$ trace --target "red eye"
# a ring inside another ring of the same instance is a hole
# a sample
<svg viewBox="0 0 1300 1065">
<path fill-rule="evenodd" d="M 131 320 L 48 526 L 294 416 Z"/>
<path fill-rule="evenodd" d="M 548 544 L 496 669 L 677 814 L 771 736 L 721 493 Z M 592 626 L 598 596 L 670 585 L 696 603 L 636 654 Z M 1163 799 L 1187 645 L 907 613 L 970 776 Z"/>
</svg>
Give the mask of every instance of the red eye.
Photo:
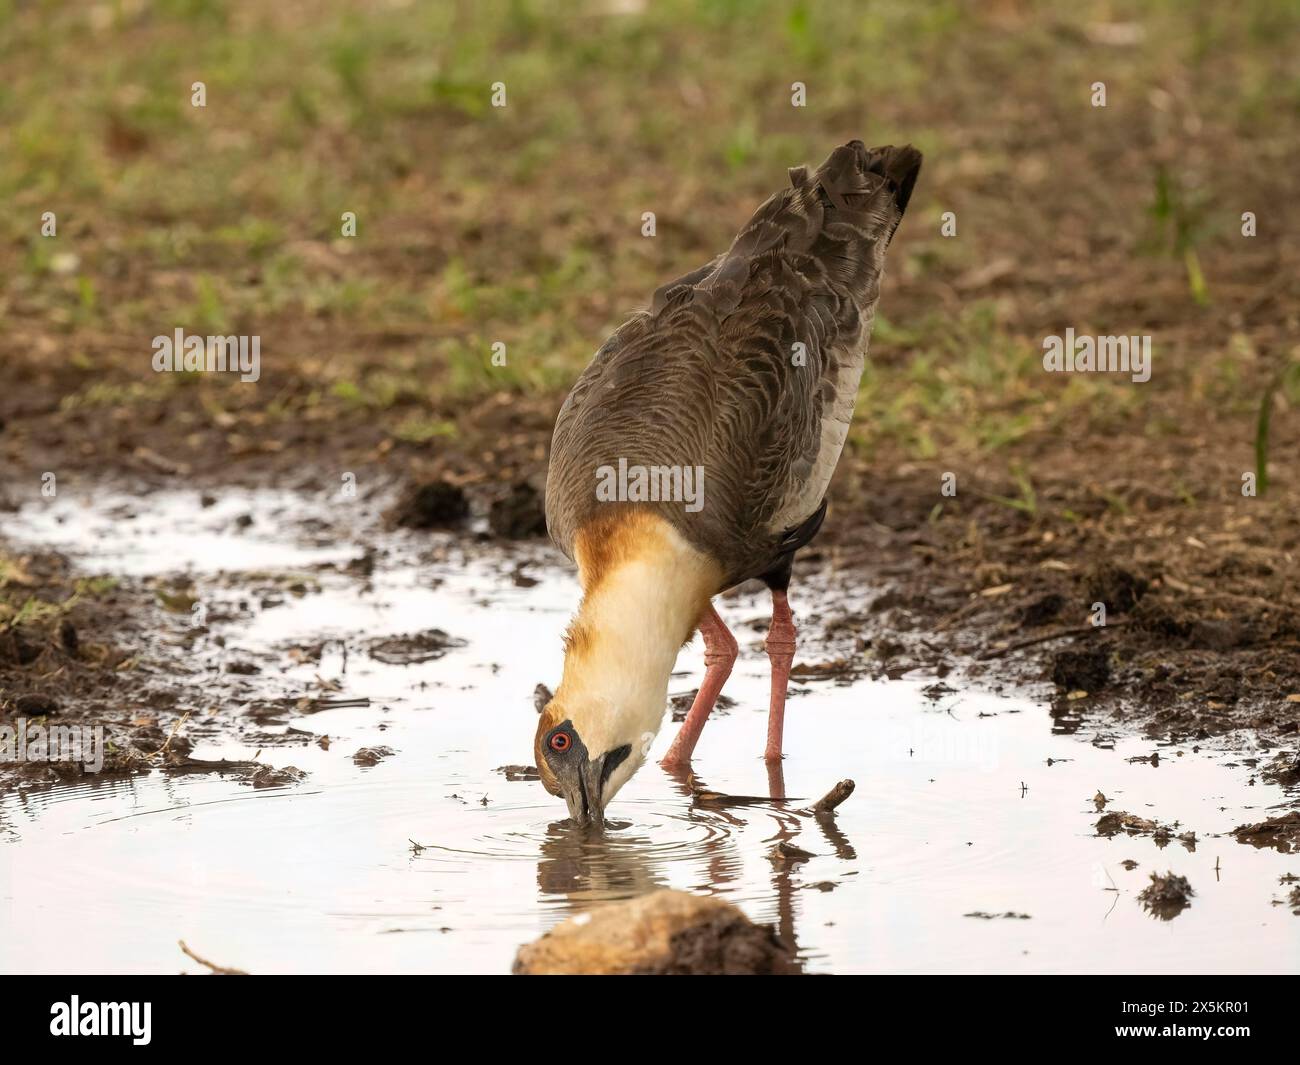
<svg viewBox="0 0 1300 1065">
<path fill-rule="evenodd" d="M 557 732 L 550 738 L 550 745 L 552 749 L 557 752 L 563 752 L 569 749 L 572 740 L 567 732 Z"/>
</svg>

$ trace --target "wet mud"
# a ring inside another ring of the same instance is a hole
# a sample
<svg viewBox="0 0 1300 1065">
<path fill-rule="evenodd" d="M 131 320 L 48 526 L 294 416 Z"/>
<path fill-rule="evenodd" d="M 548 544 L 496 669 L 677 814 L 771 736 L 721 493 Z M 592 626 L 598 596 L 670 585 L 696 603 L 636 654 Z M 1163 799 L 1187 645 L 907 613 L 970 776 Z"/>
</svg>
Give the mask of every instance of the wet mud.
<svg viewBox="0 0 1300 1065">
<path fill-rule="evenodd" d="M 706 728 L 692 775 L 672 776 L 648 764 L 615 803 L 604 836 L 576 833 L 528 763 L 536 713 L 559 674 L 560 635 L 579 594 L 569 568 L 543 542 L 495 536 L 481 500 L 458 531 L 429 532 L 395 524 L 393 496 L 344 505 L 335 498 L 254 492 L 99 496 L 5 515 L 0 528 L 27 598 L 50 604 L 4 626 L 0 725 L 29 721 L 105 728 L 103 769 L 50 761 L 0 764 L 0 844 L 9 860 L 5 968 L 59 970 L 75 948 L 104 968 L 175 969 L 178 938 L 239 971 L 440 969 L 509 972 L 517 949 L 563 920 L 668 888 L 734 903 L 753 926 L 721 919 L 669 937 L 673 948 L 638 971 L 1178 971 L 1191 950 L 1209 966 L 1289 970 L 1300 944 L 1288 901 L 1296 847 L 1297 752 L 1284 731 L 1154 729 L 1151 718 L 1073 685 L 1099 682 L 1095 647 L 1074 648 L 1070 675 L 1009 689 L 977 657 L 944 650 L 976 636 L 956 624 L 938 636 L 899 624 L 900 638 L 874 635 L 868 614 L 896 623 L 916 602 L 847 575 L 829 549 L 805 566 L 798 612 L 802 643 L 790 702 L 788 759 L 774 774 L 760 760 L 766 698 L 763 590 L 742 587 L 719 602 L 742 647 L 725 703 Z M 107 932 L 82 943 L 36 940 L 22 929 L 43 906 L 92 904 L 117 910 L 134 943 L 130 960 Z M 688 702 L 703 670 L 697 646 L 682 651 L 667 716 Z M 1050 600 L 1015 616 L 1053 625 Z M 63 839 L 89 877 L 68 878 Z M 1171 912 L 1180 940 L 1151 937 Z M 1187 906 L 1172 898 L 1180 878 L 1197 887 Z M 1140 603 L 1138 581 L 1112 577 Z"/>
</svg>

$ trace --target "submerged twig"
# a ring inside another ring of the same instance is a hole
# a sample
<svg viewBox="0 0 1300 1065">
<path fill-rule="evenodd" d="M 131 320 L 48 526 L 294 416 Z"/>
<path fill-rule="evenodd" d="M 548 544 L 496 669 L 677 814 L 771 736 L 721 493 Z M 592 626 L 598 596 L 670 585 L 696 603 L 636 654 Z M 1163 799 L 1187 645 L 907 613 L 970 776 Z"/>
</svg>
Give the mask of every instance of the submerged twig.
<svg viewBox="0 0 1300 1065">
<path fill-rule="evenodd" d="M 723 806 L 742 806 L 766 804 L 776 801 L 767 796 L 732 795 L 705 789 L 700 789 L 692 792 L 692 801 L 703 804 Z"/>
<path fill-rule="evenodd" d="M 197 759 L 190 757 L 186 757 L 167 767 L 171 770 L 179 772 L 189 771 L 200 772 L 221 772 L 263 768 L 264 764 L 256 760 L 204 759 Z"/>
</svg>

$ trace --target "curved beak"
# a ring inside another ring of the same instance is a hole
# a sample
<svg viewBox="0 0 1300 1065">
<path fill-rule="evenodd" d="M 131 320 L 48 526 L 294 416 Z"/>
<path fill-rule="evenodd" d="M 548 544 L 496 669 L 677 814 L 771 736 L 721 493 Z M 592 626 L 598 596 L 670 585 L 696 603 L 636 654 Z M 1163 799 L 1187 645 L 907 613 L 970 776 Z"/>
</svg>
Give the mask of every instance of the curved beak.
<svg viewBox="0 0 1300 1065">
<path fill-rule="evenodd" d="M 604 765 L 606 758 L 602 756 L 575 767 L 558 780 L 572 820 L 579 826 L 602 827 L 604 805 L 602 793 L 604 780 Z"/>
</svg>

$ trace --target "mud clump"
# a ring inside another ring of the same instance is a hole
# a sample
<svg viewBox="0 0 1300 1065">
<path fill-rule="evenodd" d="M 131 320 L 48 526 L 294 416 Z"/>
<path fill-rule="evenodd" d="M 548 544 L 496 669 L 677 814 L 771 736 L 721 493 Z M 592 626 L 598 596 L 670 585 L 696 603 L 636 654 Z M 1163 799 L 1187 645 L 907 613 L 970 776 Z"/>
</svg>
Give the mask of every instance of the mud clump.
<svg viewBox="0 0 1300 1065">
<path fill-rule="evenodd" d="M 1176 610 L 1174 606 L 1152 597 L 1145 600 L 1133 611 L 1130 623 L 1137 631 L 1164 642 L 1177 642 L 1180 646 L 1184 645 L 1191 631 L 1192 621 Z"/>
<path fill-rule="evenodd" d="M 776 844 L 769 853 L 769 860 L 779 868 L 789 868 L 814 858 L 816 854 L 799 847 L 783 839 Z"/>
<path fill-rule="evenodd" d="M 1095 824 L 1096 835 L 1110 838 L 1125 833 L 1131 836 L 1151 836 L 1154 842 L 1162 848 L 1170 842 L 1175 840 L 1182 844 L 1188 852 L 1194 852 L 1198 841 L 1194 831 L 1176 832 L 1176 826 L 1163 825 L 1154 820 L 1146 818 L 1124 811 L 1113 811 L 1103 815 Z"/>
<path fill-rule="evenodd" d="M 1286 786 L 1300 784 L 1300 753 L 1290 753 L 1284 752 L 1277 754 L 1270 763 L 1262 768 L 1261 775 L 1268 782 Z"/>
<path fill-rule="evenodd" d="M 1267 819 L 1257 823 L 1240 826 L 1233 830 L 1233 835 L 1239 842 L 1249 844 L 1258 848 L 1274 848 L 1284 853 L 1288 853 L 1300 850 L 1300 812 L 1293 811 L 1285 815 Z"/>
<path fill-rule="evenodd" d="M 506 496 L 493 502 L 490 507 L 488 518 L 489 529 L 495 536 L 512 540 L 520 540 L 545 536 L 547 532 L 546 520 L 542 494 L 526 482 L 518 482 L 512 486 Z"/>
<path fill-rule="evenodd" d="M 417 486 L 407 493 L 397 505 L 393 513 L 393 520 L 398 526 L 422 530 L 455 527 L 463 523 L 470 513 L 469 501 L 462 487 L 443 481 L 436 481 Z"/>
<path fill-rule="evenodd" d="M 441 629 L 433 629 L 418 633 L 384 638 L 371 643 L 368 650 L 371 657 L 386 664 L 399 665 L 418 664 L 440 658 L 450 650 L 466 646 L 466 641 L 451 636 Z"/>
<path fill-rule="evenodd" d="M 517 975 L 763 975 L 796 974 L 802 972 L 791 953 L 769 927 L 756 925 L 731 903 L 715 897 L 703 897 L 676 890 L 666 889 L 574 916 L 518 951 L 513 970 Z"/>
<path fill-rule="evenodd" d="M 1188 907 L 1195 892 L 1186 878 L 1167 872 L 1164 876 L 1154 873 L 1150 874 L 1151 882 L 1138 896 L 1139 900 L 1150 913 L 1162 920 L 1170 920 Z"/>
<path fill-rule="evenodd" d="M 540 780 L 540 772 L 535 766 L 515 765 L 498 766 L 495 772 L 502 773 L 508 782 L 531 782 Z"/>
<path fill-rule="evenodd" d="M 352 757 L 352 762 L 358 766 L 368 768 L 376 765 L 385 758 L 392 756 L 395 752 L 392 748 L 385 746 L 360 748 Z"/>
<path fill-rule="evenodd" d="M 1052 679 L 1057 686 L 1067 691 L 1085 691 L 1091 693 L 1099 692 L 1107 686 L 1112 676 L 1108 652 L 1100 647 L 1081 650 L 1066 650 L 1058 652 L 1053 659 Z"/>
<path fill-rule="evenodd" d="M 301 782 L 306 776 L 305 772 L 293 766 L 278 768 L 270 766 L 264 766 L 247 779 L 246 783 L 259 790 L 263 789 L 285 787 Z"/>
<path fill-rule="evenodd" d="M 43 693 L 29 693 L 18 696 L 14 702 L 14 707 L 17 714 L 21 716 L 33 717 L 48 716 L 57 713 L 59 708 L 59 703 L 52 697 Z"/>
<path fill-rule="evenodd" d="M 1123 831 L 1134 835 L 1154 832 L 1158 826 L 1156 822 L 1124 811 L 1114 811 L 1104 815 L 1096 822 L 1095 829 L 1098 835 L 1110 837 L 1118 834 Z"/>
<path fill-rule="evenodd" d="M 1024 628 L 1035 628 L 1043 626 L 1057 617 L 1066 604 L 1066 600 L 1064 596 L 1058 593 L 1048 593 L 1034 600 L 1022 608 L 1019 619 L 1019 627 Z"/>
<path fill-rule="evenodd" d="M 684 722 L 698 692 L 698 688 L 685 692 L 669 696 L 669 705 L 673 722 Z M 720 694 L 715 703 L 713 713 L 724 715 L 729 710 L 736 706 L 735 700 L 725 695 Z"/>
<path fill-rule="evenodd" d="M 1008 911 L 1001 913 L 994 913 L 982 911 L 974 911 L 969 913 L 964 914 L 965 917 L 986 920 L 1004 919 L 1013 920 L 1028 920 L 1032 918 L 1030 914 Z"/>
<path fill-rule="evenodd" d="M 1189 647 L 1221 653 L 1252 646 L 1257 642 L 1259 634 L 1247 624 L 1232 619 L 1198 619 L 1189 626 L 1187 637 Z"/>
<path fill-rule="evenodd" d="M 28 666 L 40 656 L 42 649 L 40 645 L 30 640 L 21 628 L 11 627 L 0 631 L 0 666 Z"/>
<path fill-rule="evenodd" d="M 1090 601 L 1104 603 L 1108 611 L 1115 613 L 1125 613 L 1133 609 L 1151 585 L 1147 579 L 1128 570 L 1110 563 L 1100 563 L 1092 568 L 1084 578 L 1085 591 Z"/>
</svg>

